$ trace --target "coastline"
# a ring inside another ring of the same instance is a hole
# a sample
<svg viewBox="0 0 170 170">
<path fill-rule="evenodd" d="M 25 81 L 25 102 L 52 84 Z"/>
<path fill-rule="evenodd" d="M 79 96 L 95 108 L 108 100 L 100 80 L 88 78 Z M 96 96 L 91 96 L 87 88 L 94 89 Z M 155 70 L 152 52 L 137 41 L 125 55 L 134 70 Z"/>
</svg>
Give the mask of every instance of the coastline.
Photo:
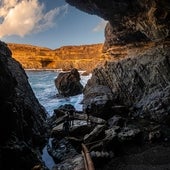
<svg viewBox="0 0 170 170">
<path fill-rule="evenodd" d="M 64 73 L 69 72 L 70 72 L 71 69 L 66 71 L 67 70 L 63 70 L 62 68 L 60 69 L 23 69 L 26 71 L 36 71 L 34 72 L 46 71 L 59 72 L 66 72 Z M 91 74 L 93 72 L 91 72 L 84 70 L 79 70 L 77 71 L 81 74 L 80 75 L 86 76 Z"/>
</svg>

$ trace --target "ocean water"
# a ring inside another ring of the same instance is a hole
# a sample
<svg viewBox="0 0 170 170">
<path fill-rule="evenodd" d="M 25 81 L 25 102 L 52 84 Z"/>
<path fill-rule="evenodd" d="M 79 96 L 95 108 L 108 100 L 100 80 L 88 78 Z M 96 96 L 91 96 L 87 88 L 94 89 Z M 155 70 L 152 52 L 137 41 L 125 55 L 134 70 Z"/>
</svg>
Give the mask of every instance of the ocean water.
<svg viewBox="0 0 170 170">
<path fill-rule="evenodd" d="M 82 111 L 82 106 L 81 102 L 83 98 L 83 94 L 78 95 L 70 97 L 61 98 L 57 97 L 58 92 L 55 86 L 54 81 L 60 72 L 60 71 L 55 70 L 45 71 L 38 71 L 26 70 L 26 73 L 28 77 L 28 80 L 35 94 L 39 101 L 45 108 L 50 116 L 53 114 L 53 110 L 58 108 L 60 106 L 66 104 L 72 104 L 78 111 Z M 79 72 L 81 76 L 81 82 L 84 87 L 91 76 L 91 74 L 84 76 L 81 74 L 84 72 Z"/>
<path fill-rule="evenodd" d="M 72 104 L 78 111 L 82 111 L 82 106 L 81 102 L 83 98 L 83 94 L 78 95 L 70 97 L 61 98 L 57 97 L 58 92 L 56 88 L 54 83 L 54 79 L 57 77 L 60 72 L 60 71 L 37 71 L 26 70 L 26 73 L 28 77 L 28 80 L 35 94 L 39 101 L 45 108 L 48 113 L 48 116 L 52 116 L 53 112 L 53 110 L 58 108 L 60 106 L 66 104 Z M 52 158 L 48 153 L 47 150 L 47 146 L 45 146 L 42 153 L 42 159 L 45 163 L 48 168 L 51 169 L 55 164 L 54 160 Z M 91 76 L 91 74 L 84 76 L 81 74 L 84 72 L 79 72 L 81 76 L 81 82 L 84 87 Z M 50 138 L 49 141 L 49 145 L 51 141 L 51 139 Z"/>
</svg>

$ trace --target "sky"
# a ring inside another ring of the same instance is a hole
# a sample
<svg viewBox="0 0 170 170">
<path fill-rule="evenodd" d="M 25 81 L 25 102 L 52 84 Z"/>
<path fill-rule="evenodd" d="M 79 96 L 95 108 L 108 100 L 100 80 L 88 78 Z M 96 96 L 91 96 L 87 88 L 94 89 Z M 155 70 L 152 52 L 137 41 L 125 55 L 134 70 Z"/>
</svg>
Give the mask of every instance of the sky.
<svg viewBox="0 0 170 170">
<path fill-rule="evenodd" d="M 66 0 L 0 0 L 0 40 L 9 43 L 30 44 L 49 48 L 54 49 L 58 48 L 62 46 L 72 45 L 95 44 L 104 42 L 104 28 L 107 22 L 97 16 L 88 14 L 77 9 L 71 6 L 64 1 Z"/>
</svg>

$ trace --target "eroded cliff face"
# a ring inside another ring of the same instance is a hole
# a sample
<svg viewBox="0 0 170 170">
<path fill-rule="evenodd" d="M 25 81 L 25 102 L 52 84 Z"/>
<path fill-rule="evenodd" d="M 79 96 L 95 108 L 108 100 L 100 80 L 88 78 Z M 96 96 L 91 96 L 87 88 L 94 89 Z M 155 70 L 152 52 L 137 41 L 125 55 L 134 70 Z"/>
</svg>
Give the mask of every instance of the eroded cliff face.
<svg viewBox="0 0 170 170">
<path fill-rule="evenodd" d="M 46 141 L 47 134 L 46 113 L 45 109 L 40 105 L 33 92 L 28 82 L 27 77 L 21 65 L 15 60 L 11 56 L 11 52 L 5 43 L 0 42 L 0 112 L 1 116 L 0 123 L 0 132 L 1 136 L 0 143 L 0 169 L 29 170 L 37 164 L 41 164 L 40 153 L 39 153 Z"/>
<path fill-rule="evenodd" d="M 119 1 L 113 0 L 100 1 L 96 0 L 85 1 L 81 0 L 78 1 L 74 0 L 66 0 L 67 2 L 88 13 L 97 15 L 109 21 L 106 27 L 106 31 L 105 33 L 106 39 L 104 48 L 105 50 L 113 45 L 120 44 L 126 44 L 132 42 L 147 41 L 149 40 L 154 41 L 158 41 L 163 40 L 169 37 L 170 17 L 169 10 L 170 12 L 170 2 L 167 0 L 158 1 L 154 0 L 133 0 L 135 1 L 127 0 L 123 0 Z"/>
<path fill-rule="evenodd" d="M 147 76 L 142 74 L 141 70 L 138 70 L 139 65 L 135 66 L 136 65 L 136 61 L 140 60 L 142 54 L 147 58 L 142 60 L 143 64 L 143 68 L 147 73 L 149 69 L 151 73 L 146 74 L 149 78 L 148 79 L 152 84 L 160 85 L 161 81 L 159 80 L 157 81 L 151 77 L 156 77 L 152 74 L 165 74 L 165 72 L 159 71 L 158 73 L 154 72 L 154 68 L 150 68 L 152 66 L 145 66 L 148 64 L 144 61 L 147 60 L 152 63 L 154 59 L 158 62 L 164 55 L 162 53 L 166 52 L 165 56 L 169 57 L 169 45 L 170 23 L 170 3 L 168 0 L 158 1 L 144 0 L 140 1 L 136 0 L 132 2 L 133 1 L 127 0 L 119 1 L 113 0 L 109 1 L 96 1 L 98 0 L 87 1 L 79 0 L 81 1 L 69 0 L 66 1 L 72 5 L 73 5 L 82 10 L 91 14 L 95 14 L 109 21 L 105 30 L 105 41 L 104 48 L 105 54 L 110 56 L 115 60 L 113 61 L 107 62 L 104 67 L 101 67 L 94 70 L 92 78 L 86 87 L 86 89 L 91 86 L 100 85 L 104 85 L 109 86 L 114 96 L 112 97 L 118 96 L 117 101 L 124 104 L 133 105 L 136 101 L 141 99 L 146 92 L 151 90 L 151 87 L 144 83 L 144 87 L 139 94 L 140 85 L 134 85 L 136 80 L 132 81 L 136 77 L 141 82 L 145 82 L 143 79 Z M 134 67 L 136 67 L 136 73 L 132 73 Z M 132 100 L 128 99 L 129 96 L 132 96 Z M 86 93 L 89 90 L 85 90 L 85 97 Z M 120 96 L 120 94 L 124 94 L 125 96 Z M 114 61 L 117 60 L 117 65 Z M 123 67 L 124 64 L 128 66 Z M 130 58 L 125 60 L 124 58 Z M 160 67 L 158 63 L 158 68 Z M 127 95 L 127 91 L 129 91 Z"/>
<path fill-rule="evenodd" d="M 8 46 L 11 50 L 14 58 L 21 63 L 24 68 L 27 69 L 58 69 L 69 70 L 73 68 L 77 68 L 79 70 L 85 70 L 89 72 L 91 72 L 97 65 L 101 65 L 105 60 L 110 60 L 109 56 L 105 56 L 102 52 L 102 50 L 103 44 L 88 45 L 76 46 L 68 46 L 62 47 L 58 49 L 53 50 L 46 48 L 38 47 L 29 45 L 19 44 L 10 44 L 9 42 Z"/>
<path fill-rule="evenodd" d="M 105 31 L 105 41 L 104 48 L 105 53 L 115 59 L 112 61 L 106 62 L 104 66 L 96 68 L 92 73 L 92 77 L 88 82 L 84 91 L 84 111 L 89 106 L 91 110 L 91 114 L 105 119 L 113 125 L 109 128 L 113 128 L 118 125 L 121 131 L 130 127 L 134 130 L 136 128 L 140 129 L 141 134 L 140 142 L 140 146 L 133 140 L 129 140 L 123 143 L 111 143 L 109 149 L 118 152 L 118 157 L 113 158 L 108 164 L 103 166 L 103 170 L 120 169 L 134 170 L 137 169 L 162 169 L 170 167 L 165 155 L 164 161 L 159 160 L 159 155 L 164 155 L 164 149 L 157 149 L 166 146 L 165 150 L 168 150 L 170 147 L 168 143 L 170 140 L 169 126 L 170 122 L 170 109 L 169 105 L 170 97 L 170 41 L 169 37 L 170 33 L 170 2 L 167 0 L 158 1 L 154 0 L 120 0 L 122 1 L 110 0 L 103 1 L 95 0 L 86 1 L 82 0 L 65 0 L 69 3 L 86 12 L 100 16 L 108 21 Z M 120 124 L 116 117 L 126 121 Z M 143 155 L 147 154 L 149 158 L 146 160 Z M 123 134 L 127 137 L 128 135 L 124 130 Z M 152 162 L 151 158 L 154 159 L 154 163 Z M 149 150 L 146 146 L 150 146 Z M 152 155 L 153 151 L 156 154 Z"/>
</svg>

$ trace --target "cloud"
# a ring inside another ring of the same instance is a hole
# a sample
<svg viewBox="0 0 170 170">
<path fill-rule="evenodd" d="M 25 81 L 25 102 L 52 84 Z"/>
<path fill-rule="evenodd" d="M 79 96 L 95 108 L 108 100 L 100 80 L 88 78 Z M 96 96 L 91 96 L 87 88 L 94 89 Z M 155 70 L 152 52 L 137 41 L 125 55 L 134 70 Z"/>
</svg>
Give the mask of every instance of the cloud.
<svg viewBox="0 0 170 170">
<path fill-rule="evenodd" d="M 104 30 L 106 25 L 107 21 L 106 21 L 102 19 L 100 23 L 94 28 L 93 27 L 93 32 L 99 32 Z"/>
<path fill-rule="evenodd" d="M 68 9 L 68 5 L 64 5 L 64 6 L 59 7 L 52 10 L 51 10 L 42 16 L 42 17 L 37 23 L 35 26 L 35 31 L 33 32 L 41 32 L 39 31 L 44 30 L 48 28 L 52 27 L 57 23 L 54 23 L 54 18 L 56 18 L 56 16 L 63 15 L 63 16 L 67 13 Z"/>
<path fill-rule="evenodd" d="M 44 4 L 40 4 L 37 0 L 1 0 L 0 5 L 0 37 L 3 37 L 9 35 L 18 35 L 22 37 L 30 33 L 43 31 L 48 28 L 50 28 L 54 26 L 54 20 L 57 16 L 61 14 L 65 14 L 67 11 L 68 6 L 67 5 L 56 8 L 53 9 L 45 13 L 44 12 L 45 7 Z"/>
</svg>

